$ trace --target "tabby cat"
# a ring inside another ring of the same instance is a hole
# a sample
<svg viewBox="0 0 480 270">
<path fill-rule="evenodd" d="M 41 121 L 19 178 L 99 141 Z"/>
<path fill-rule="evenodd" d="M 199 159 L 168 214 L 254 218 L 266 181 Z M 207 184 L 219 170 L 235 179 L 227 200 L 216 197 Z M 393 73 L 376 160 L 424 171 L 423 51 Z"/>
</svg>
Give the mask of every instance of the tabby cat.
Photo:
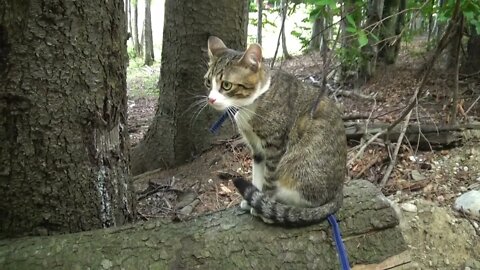
<svg viewBox="0 0 480 270">
<path fill-rule="evenodd" d="M 297 226 L 320 222 L 340 208 L 343 200 L 343 184 L 346 172 L 346 137 L 341 115 L 333 102 L 323 96 L 318 100 L 318 90 L 301 83 L 295 76 L 279 70 L 270 70 L 263 61 L 261 46 L 252 43 L 244 53 L 230 49 L 218 38 L 213 36 L 208 39 L 209 67 L 204 79 L 210 91 L 207 100 L 210 106 L 218 110 L 238 109 L 233 118 L 242 136 L 246 141 L 253 154 L 253 185 L 241 177 L 234 179 L 234 184 L 244 198 L 240 207 L 262 218 L 264 222 Z"/>
</svg>

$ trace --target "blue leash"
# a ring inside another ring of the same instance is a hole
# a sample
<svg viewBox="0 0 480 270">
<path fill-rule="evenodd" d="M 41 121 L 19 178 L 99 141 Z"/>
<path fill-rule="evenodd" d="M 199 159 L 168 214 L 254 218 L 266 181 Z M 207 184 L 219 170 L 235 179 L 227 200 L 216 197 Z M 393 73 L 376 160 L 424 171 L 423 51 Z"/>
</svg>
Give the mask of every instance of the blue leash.
<svg viewBox="0 0 480 270">
<path fill-rule="evenodd" d="M 230 110 L 226 110 L 216 122 L 210 127 L 209 131 L 214 134 L 217 134 L 224 121 L 228 118 L 230 114 L 233 114 L 237 112 L 238 110 L 234 108 L 230 108 Z"/>
<path fill-rule="evenodd" d="M 343 243 L 339 226 L 336 219 L 335 215 L 332 214 L 327 217 L 328 222 L 332 227 L 333 234 L 337 251 L 339 255 L 339 259 L 341 267 L 341 270 L 350 270 L 347 252 Z M 223 123 L 229 116 L 229 112 L 227 109 L 222 115 L 210 128 L 210 133 L 217 134 L 220 128 Z"/>
<path fill-rule="evenodd" d="M 337 251 L 339 255 L 339 259 L 341 267 L 342 270 L 350 270 L 349 262 L 348 260 L 348 256 L 344 245 L 342 239 L 340 229 L 335 216 L 336 215 L 332 214 L 327 217 L 327 219 L 329 223 L 332 227 L 333 234 Z"/>
</svg>

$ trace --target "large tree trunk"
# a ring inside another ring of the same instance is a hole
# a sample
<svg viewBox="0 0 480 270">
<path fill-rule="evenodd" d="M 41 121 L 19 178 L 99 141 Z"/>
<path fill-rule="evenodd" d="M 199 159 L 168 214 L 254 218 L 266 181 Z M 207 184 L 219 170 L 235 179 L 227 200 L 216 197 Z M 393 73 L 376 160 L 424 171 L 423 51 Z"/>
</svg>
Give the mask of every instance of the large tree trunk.
<svg viewBox="0 0 480 270">
<path fill-rule="evenodd" d="M 154 220 L 141 224 L 113 230 L 102 230 L 78 234 L 53 237 L 41 237 L 16 240 L 0 241 L 0 261 L 4 263 L 2 269 L 52 269 L 56 267 L 63 269 L 261 269 L 339 269 L 336 252 L 332 239 L 331 229 L 327 222 L 303 228 L 289 229 L 267 225 L 247 214 L 239 215 L 239 210 L 230 209 L 187 221 L 174 223 L 168 221 Z M 389 269 L 409 262 L 407 247 L 400 229 L 397 214 L 388 201 L 372 184 L 366 181 L 353 181 L 345 189 L 344 206 L 338 214 L 344 242 L 352 265 L 380 263 L 391 257 L 397 258 L 376 268 L 371 267 L 365 269 Z M 395 256 L 401 254 L 406 256 Z"/>
<path fill-rule="evenodd" d="M 206 1 L 180 1 L 170 0 L 165 3 L 165 20 L 163 37 L 161 72 L 159 86 L 160 90 L 159 101 L 156 115 L 144 139 L 132 152 L 132 173 L 137 174 L 162 167 L 175 166 L 186 162 L 210 146 L 213 138 L 208 129 L 218 116 L 218 112 L 208 109 L 195 116 L 195 110 L 191 106 L 195 101 L 195 97 L 207 95 L 207 91 L 203 84 L 207 57 L 206 50 L 208 36 L 213 35 L 221 37 L 229 47 L 241 50 L 245 50 L 246 44 L 248 17 L 248 1 L 237 1 L 233 0 L 225 1 L 210 0 Z M 225 21 L 224 14 L 228 14 L 229 19 Z"/>
<path fill-rule="evenodd" d="M 80 231 L 125 224 L 134 216 L 134 198 L 128 166 L 129 162 L 129 145 L 126 124 L 126 44 L 125 15 L 123 11 L 123 0 L 101 1 L 87 1 L 47 0 L 29 1 L 7 0 L 0 3 L 0 61 L 0 237 L 30 234 L 49 234 Z"/>
<path fill-rule="evenodd" d="M 152 31 L 151 16 L 151 1 L 153 0 L 145 0 L 145 10 L 144 29 L 145 47 L 144 60 L 144 64 L 148 66 L 152 65 L 154 61 L 153 37 Z"/>
<path fill-rule="evenodd" d="M 140 44 L 140 40 L 139 36 L 140 36 L 138 24 L 138 0 L 133 0 L 133 7 L 134 11 L 133 18 L 133 39 L 134 49 L 136 57 L 143 57 L 142 50 L 142 45 Z"/>
</svg>

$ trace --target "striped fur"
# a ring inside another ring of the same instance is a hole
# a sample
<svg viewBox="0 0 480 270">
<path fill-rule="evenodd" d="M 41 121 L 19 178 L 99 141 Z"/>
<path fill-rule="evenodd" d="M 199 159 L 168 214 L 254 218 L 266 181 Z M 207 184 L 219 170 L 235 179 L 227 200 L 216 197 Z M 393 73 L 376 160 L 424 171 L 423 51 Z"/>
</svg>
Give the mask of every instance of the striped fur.
<svg viewBox="0 0 480 270">
<path fill-rule="evenodd" d="M 341 193 L 337 193 L 335 199 L 319 207 L 299 207 L 283 204 L 274 200 L 269 196 L 256 188 L 253 184 L 247 181 L 242 177 L 237 177 L 232 181 L 242 196 L 248 203 L 264 221 L 272 221 L 267 223 L 282 224 L 288 226 L 304 226 L 318 223 L 325 220 L 327 216 L 337 211 L 339 207 L 342 203 L 343 197 Z"/>
<path fill-rule="evenodd" d="M 209 101 L 212 108 L 223 110 L 235 106 L 238 110 L 234 118 L 240 133 L 251 150 L 253 158 L 252 183 L 238 177 L 234 182 L 245 201 L 241 203 L 242 208 L 252 207 L 251 213 L 260 216 L 264 222 L 291 225 L 304 225 L 320 222 L 341 207 L 343 196 L 343 184 L 346 173 L 346 137 L 341 115 L 335 104 L 325 96 L 319 96 L 318 90 L 304 84 L 294 76 L 280 70 L 271 70 L 263 63 L 260 45 L 253 44 L 244 52 L 235 51 L 227 48 L 219 38 L 210 38 L 208 43 L 210 59 L 208 72 L 205 76 L 206 84 L 209 89 Z"/>
</svg>

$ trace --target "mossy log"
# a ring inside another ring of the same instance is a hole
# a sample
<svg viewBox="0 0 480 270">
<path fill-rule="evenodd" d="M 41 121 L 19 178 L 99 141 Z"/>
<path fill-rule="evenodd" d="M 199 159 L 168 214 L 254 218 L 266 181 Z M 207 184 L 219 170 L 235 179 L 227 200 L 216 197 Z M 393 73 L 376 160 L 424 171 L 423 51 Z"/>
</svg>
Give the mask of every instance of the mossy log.
<svg viewBox="0 0 480 270">
<path fill-rule="evenodd" d="M 263 224 L 259 219 L 235 209 L 230 209 L 180 222 L 160 219 L 117 228 L 64 235 L 10 239 L 0 241 L 0 269 L 47 269 L 51 270 L 56 269 L 339 269 L 336 252 L 331 233 L 331 229 L 327 222 L 302 228 L 290 229 Z M 351 265 L 379 263 L 404 252 L 407 248 L 399 224 L 398 215 L 389 202 L 370 182 L 358 180 L 350 182 L 345 189 L 344 207 L 337 214 Z"/>
</svg>

